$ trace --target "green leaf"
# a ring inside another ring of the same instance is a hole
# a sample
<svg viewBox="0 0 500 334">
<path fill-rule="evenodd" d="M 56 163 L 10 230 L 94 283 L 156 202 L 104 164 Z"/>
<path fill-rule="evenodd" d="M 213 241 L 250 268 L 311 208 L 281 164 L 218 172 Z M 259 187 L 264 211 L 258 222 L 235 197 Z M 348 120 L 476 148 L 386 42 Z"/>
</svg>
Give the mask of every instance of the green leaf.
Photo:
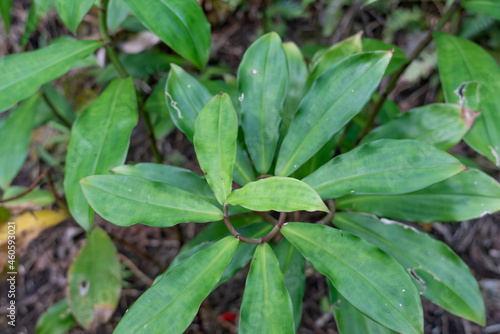
<svg viewBox="0 0 500 334">
<path fill-rule="evenodd" d="M 362 52 L 361 36 L 360 32 L 347 39 L 333 45 L 327 49 L 319 51 L 313 58 L 311 62 L 311 72 L 307 79 L 305 90 L 307 91 L 318 77 L 329 68 L 335 64 L 343 60 L 347 57 Z"/>
<path fill-rule="evenodd" d="M 330 212 L 319 196 L 311 187 L 301 181 L 292 178 L 280 177 L 270 177 L 253 182 L 248 183 L 243 187 L 232 192 L 227 198 L 226 203 L 233 205 L 239 205 L 251 210 L 258 211 L 266 211 L 273 210 L 283 212 L 291 212 L 300 210 L 311 211 L 319 211 Z"/>
<path fill-rule="evenodd" d="M 323 147 L 344 125 L 358 113 L 368 101 L 377 87 L 390 60 L 392 53 L 379 51 L 378 52 L 364 53 L 351 56 L 331 67 L 320 75 L 301 102 L 280 150 L 276 166 L 276 175 L 283 176 L 291 174 Z"/>
<path fill-rule="evenodd" d="M 237 153 L 233 171 L 233 178 L 236 183 L 243 186 L 249 182 L 254 181 L 256 177 L 255 174 L 254 168 L 253 168 L 247 153 L 242 144 L 238 139 L 237 143 Z"/>
<path fill-rule="evenodd" d="M 166 104 L 165 97 L 164 89 L 166 82 L 167 77 L 164 77 L 156 86 L 151 94 L 147 99 L 143 107 L 144 111 L 149 113 L 153 127 L 155 136 L 156 138 L 160 138 L 165 136 L 169 134 L 175 127 L 175 126 L 171 118 Z"/>
<path fill-rule="evenodd" d="M 75 326 L 76 324 L 75 318 L 73 316 L 69 307 L 67 299 L 66 298 L 57 302 L 48 309 L 40 318 L 37 323 L 36 328 L 36 334 L 63 334 L 67 332 Z"/>
<path fill-rule="evenodd" d="M 210 47 L 210 25 L 205 16 L 199 4 L 194 0 L 167 0 L 149 1 L 145 2 L 140 0 L 125 0 L 131 10 L 142 23 L 165 43 L 181 56 L 187 59 L 197 67 L 201 69 L 205 66 L 209 59 Z"/>
<path fill-rule="evenodd" d="M 485 318 L 484 303 L 477 283 L 466 264 L 444 243 L 433 238 L 427 234 L 405 225 L 389 220 L 380 220 L 373 216 L 354 213 L 337 213 L 333 222 L 337 227 L 355 234 L 376 245 L 394 257 L 416 277 L 420 277 L 421 293 L 425 298 L 439 305 L 450 312 L 461 317 L 471 320 L 483 326 L 485 325 Z"/>
<path fill-rule="evenodd" d="M 385 43 L 377 39 L 371 38 L 364 38 L 361 40 L 363 53 L 364 52 L 382 50 L 395 50 L 393 55 L 385 73 L 385 76 L 389 75 L 400 68 L 404 65 L 410 61 L 403 52 L 396 46 L 392 44 Z"/>
<path fill-rule="evenodd" d="M 215 96 L 198 115 L 195 125 L 194 144 L 196 155 L 201 169 L 205 172 L 205 177 L 220 204 L 224 204 L 227 197 L 231 192 L 232 186 L 232 173 L 236 157 L 236 143 L 238 132 L 238 122 L 237 115 L 230 98 L 226 93 L 222 93 Z"/>
<path fill-rule="evenodd" d="M 124 316 L 115 330 L 115 334 L 139 333 L 164 333 L 166 327 L 171 334 L 183 333 L 195 317 L 201 303 L 217 285 L 220 277 L 226 268 L 238 245 L 238 239 L 229 236 L 199 252 L 171 270 L 141 296 Z"/>
<path fill-rule="evenodd" d="M 465 0 L 461 2 L 462 7 L 471 12 L 482 13 L 486 14 L 500 21 L 500 3 L 495 0 Z"/>
<path fill-rule="evenodd" d="M 270 246 L 266 243 L 259 245 L 256 249 L 245 286 L 241 307 L 238 334 L 253 333 L 260 333 L 264 334 L 277 333 L 295 333 L 291 300 L 284 283 L 284 278 L 277 260 Z"/>
<path fill-rule="evenodd" d="M 280 126 L 280 139 L 285 135 L 292 120 L 297 110 L 299 104 L 304 92 L 306 79 L 308 74 L 307 66 L 300 50 L 296 44 L 292 42 L 282 43 L 287 58 L 289 78 L 285 101 L 281 115 L 282 120 Z"/>
<path fill-rule="evenodd" d="M 111 171 L 116 174 L 121 175 L 125 175 L 139 177 L 158 182 L 165 183 L 184 190 L 212 204 L 216 204 L 218 203 L 213 193 L 204 177 L 189 170 L 178 167 L 153 163 L 139 163 L 134 165 L 124 165 L 112 168 Z"/>
<path fill-rule="evenodd" d="M 76 34 L 77 29 L 84 17 L 89 11 L 93 4 L 94 4 L 95 0 L 56 0 L 56 5 L 58 13 L 63 22 L 70 30 L 74 34 Z"/>
<path fill-rule="evenodd" d="M 94 210 L 105 219 L 119 226 L 128 226 L 138 223 L 158 227 L 168 227 L 179 223 L 192 222 L 205 222 L 219 220 L 223 218 L 222 212 L 211 204 L 185 191 L 165 183 L 154 182 L 146 179 L 131 176 L 113 175 L 96 175 L 83 178 L 80 183 L 86 198 Z"/>
<path fill-rule="evenodd" d="M 194 78 L 177 65 L 171 64 L 171 68 L 166 85 L 165 94 L 166 103 L 172 119 L 175 125 L 182 131 L 183 131 L 191 142 L 193 141 L 195 122 L 199 112 L 202 110 L 212 97 L 208 90 Z"/>
<path fill-rule="evenodd" d="M 474 112 L 468 108 L 453 104 L 431 104 L 413 109 L 401 115 L 395 119 L 381 126 L 376 128 L 364 138 L 360 143 L 363 144 L 380 139 L 416 139 L 434 146 L 445 151 L 449 149 L 459 142 L 471 127 L 475 119 L 479 114 Z"/>
<path fill-rule="evenodd" d="M 424 189 L 414 192 L 401 195 L 380 195 L 346 196 L 337 200 L 336 204 L 339 209 L 371 213 L 379 216 L 410 221 L 429 222 L 436 222 L 461 221 L 480 217 L 500 210 L 500 186 L 497 181 L 480 171 L 471 169 L 456 175 L 448 179 Z"/>
<path fill-rule="evenodd" d="M 304 272 L 306 263 L 304 258 L 296 248 L 285 239 L 283 239 L 274 250 L 284 277 L 284 284 L 291 298 L 293 309 L 295 328 L 298 329 L 301 321 L 302 313 L 302 300 L 304 295 L 306 278 Z"/>
<path fill-rule="evenodd" d="M 45 84 L 42 89 L 47 99 L 51 105 L 57 112 L 60 117 L 66 120 L 69 124 L 73 124 L 76 118 L 74 111 L 69 103 L 63 95 L 59 93 L 55 87 L 50 84 Z"/>
<path fill-rule="evenodd" d="M 238 88 L 241 105 L 241 124 L 245 134 L 245 140 L 248 151 L 257 171 L 264 175 L 271 166 L 279 136 L 279 126 L 281 118 L 281 113 L 286 95 L 288 76 L 288 69 L 286 55 L 280 37 L 275 33 L 270 33 L 261 37 L 252 44 L 245 53 L 238 69 Z"/>
<path fill-rule="evenodd" d="M 56 79 L 66 73 L 75 61 L 86 57 L 95 51 L 101 44 L 100 42 L 91 40 L 85 41 L 64 40 L 52 44 L 51 46 L 34 51 L 10 55 L 1 58 L 0 63 L 0 76 L 3 80 L 0 84 L 0 112 L 4 111 L 8 109 L 18 102 L 34 94 L 40 86 Z"/>
<path fill-rule="evenodd" d="M 55 5 L 56 0 L 35 0 L 31 2 L 30 9 L 28 15 L 28 17 L 26 21 L 24 34 L 21 38 L 21 47 L 25 48 L 29 40 L 30 36 L 37 28 L 39 22 L 41 18 L 45 16 L 50 10 L 52 10 Z"/>
<path fill-rule="evenodd" d="M 410 276 L 402 266 L 392 257 L 370 243 L 350 233 L 337 230 L 328 226 L 305 223 L 287 223 L 281 230 L 283 234 L 321 274 L 326 275 L 338 291 L 355 307 L 370 318 L 384 326 L 399 332 L 408 333 L 423 333 L 423 319 L 422 308 L 418 292 Z"/>
<path fill-rule="evenodd" d="M 421 189 L 448 178 L 464 170 L 465 166 L 450 155 L 422 142 L 414 140 L 402 140 L 382 139 L 358 147 L 347 153 L 337 156 L 321 167 L 314 173 L 302 180 L 315 189 L 324 200 L 337 198 L 350 193 L 359 195 L 368 194 L 401 194 Z"/>
<path fill-rule="evenodd" d="M 34 207 L 42 207 L 54 203 L 55 201 L 54 195 L 49 191 L 40 189 L 34 189 L 19 198 L 6 202 L 5 205 L 7 208 L 24 207 L 28 206 L 28 208 Z M 21 193 L 26 190 L 26 187 L 9 186 L 4 192 L 2 198 L 9 198 L 17 195 Z"/>
<path fill-rule="evenodd" d="M 500 114 L 497 109 L 500 104 L 500 95 L 496 93 L 500 90 L 500 68 L 494 59 L 483 49 L 472 42 L 450 35 L 442 33 L 434 33 L 434 39 L 437 45 L 438 57 L 438 67 L 446 102 L 451 103 L 461 103 L 460 91 L 464 85 L 472 82 L 478 85 L 477 92 L 479 99 L 478 107 L 483 112 L 476 120 L 474 125 L 465 137 L 465 141 L 475 150 L 500 166 Z M 473 108 L 474 106 L 464 103 L 465 107 Z"/>
<path fill-rule="evenodd" d="M 109 169 L 113 167 L 124 163 L 127 154 L 131 132 L 138 120 L 136 96 L 132 79 L 118 79 L 112 82 L 96 100 L 78 117 L 72 128 L 66 161 L 64 187 L 69 208 L 73 216 L 80 225 L 89 232 L 92 226 L 94 214 L 84 197 L 79 182 L 83 178 L 90 175 L 109 174 Z"/>
<path fill-rule="evenodd" d="M 397 333 L 378 324 L 366 316 L 350 304 L 334 287 L 329 279 L 327 279 L 330 293 L 330 298 L 333 309 L 333 312 L 339 332 L 341 334 L 361 333 L 366 334 L 395 334 Z"/>
<path fill-rule="evenodd" d="M 115 33 L 118 28 L 125 20 L 128 16 L 131 11 L 127 3 L 123 0 L 109 0 L 107 16 L 107 25 L 111 33 Z"/>
<path fill-rule="evenodd" d="M 99 325 L 108 321 L 111 317 L 118 304 L 121 291 L 121 266 L 117 257 L 117 250 L 108 235 L 102 229 L 95 228 L 89 236 L 86 244 L 77 255 L 68 272 L 68 297 L 69 305 L 76 320 L 86 329 Z"/>
<path fill-rule="evenodd" d="M 5 30 L 6 33 L 9 34 L 10 27 L 11 21 L 11 12 L 13 4 L 13 0 L 2 0 L 0 3 L 0 13 L 4 22 Z"/>
<path fill-rule="evenodd" d="M 4 123 L 0 128 L 0 188 L 5 190 L 21 169 L 28 154 L 28 151 L 31 140 L 31 132 L 33 125 L 37 104 L 39 105 L 41 97 L 38 93 L 27 100 L 11 112 Z"/>
</svg>

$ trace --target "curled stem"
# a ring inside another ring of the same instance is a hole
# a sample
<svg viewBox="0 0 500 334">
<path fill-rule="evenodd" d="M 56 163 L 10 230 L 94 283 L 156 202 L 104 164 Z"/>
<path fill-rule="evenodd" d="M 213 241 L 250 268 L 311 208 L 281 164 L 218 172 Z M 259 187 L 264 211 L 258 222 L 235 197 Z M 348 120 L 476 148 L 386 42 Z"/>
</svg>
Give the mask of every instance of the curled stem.
<svg viewBox="0 0 500 334">
<path fill-rule="evenodd" d="M 265 236 L 261 238 L 249 238 L 242 235 L 238 232 L 236 230 L 232 225 L 229 218 L 228 212 L 228 208 L 227 204 L 224 204 L 223 212 L 224 214 L 224 221 L 226 226 L 231 233 L 237 238 L 241 241 L 246 243 L 257 244 L 265 243 L 269 241 L 278 233 L 285 222 L 286 216 L 286 212 L 281 212 L 278 221 L 272 230 Z"/>
</svg>

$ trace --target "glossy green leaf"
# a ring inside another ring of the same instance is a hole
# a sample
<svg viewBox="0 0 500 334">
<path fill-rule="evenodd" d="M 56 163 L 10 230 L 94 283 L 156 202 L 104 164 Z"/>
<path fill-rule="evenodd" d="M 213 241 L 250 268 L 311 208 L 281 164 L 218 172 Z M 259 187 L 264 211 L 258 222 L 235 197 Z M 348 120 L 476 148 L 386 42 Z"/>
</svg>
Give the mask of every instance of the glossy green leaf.
<svg viewBox="0 0 500 334">
<path fill-rule="evenodd" d="M 25 48 L 29 40 L 30 36 L 37 28 L 39 22 L 41 18 L 45 16 L 48 12 L 54 8 L 56 0 L 33 0 L 31 3 L 29 12 L 28 17 L 26 21 L 24 34 L 21 38 L 21 47 Z"/>
<path fill-rule="evenodd" d="M 48 309 L 40 318 L 37 323 L 35 333 L 38 334 L 63 334 L 68 332 L 72 328 L 77 324 L 69 308 L 67 299 L 66 298 L 57 302 Z"/>
<path fill-rule="evenodd" d="M 250 262 L 258 244 L 240 243 L 235 253 L 228 266 L 221 277 L 219 284 L 221 284 L 232 278 L 236 273 L 247 266 Z M 254 238 L 260 238 L 265 236 L 272 230 L 273 226 L 266 222 L 262 222 L 240 227 L 237 229 L 238 233 L 247 237 Z"/>
<path fill-rule="evenodd" d="M 467 11 L 487 14 L 488 15 L 500 21 L 500 3 L 496 0 L 465 0 L 460 3 Z"/>
<path fill-rule="evenodd" d="M 270 169 L 275 152 L 276 145 L 278 141 L 280 120 L 286 94 L 288 78 L 288 69 L 286 55 L 280 37 L 275 33 L 270 33 L 261 37 L 250 46 L 245 53 L 238 69 L 238 88 L 241 107 L 241 124 L 245 134 L 245 140 L 248 151 L 257 171 L 263 175 Z"/>
<path fill-rule="evenodd" d="M 405 54 L 396 46 L 392 44 L 385 43 L 377 39 L 371 38 L 364 38 L 361 40 L 363 53 L 364 52 L 382 50 L 394 50 L 394 53 L 388 66 L 385 73 L 386 76 L 391 74 L 407 63 L 410 62 L 409 61 Z"/>
<path fill-rule="evenodd" d="M 154 133 L 156 138 L 160 138 L 165 136 L 169 134 L 175 127 L 175 126 L 171 118 L 166 104 L 165 97 L 164 89 L 166 82 L 167 77 L 165 77 L 156 85 L 151 94 L 147 99 L 143 107 L 144 111 L 149 113 L 153 127 Z"/>
<path fill-rule="evenodd" d="M 350 193 L 359 195 L 368 194 L 401 194 L 421 189 L 448 178 L 464 170 L 465 166 L 450 155 L 422 142 L 414 140 L 402 140 L 382 139 L 358 147 L 347 153 L 337 156 L 321 167 L 315 172 L 302 180 L 316 190 L 324 200 L 337 198 Z"/>
<path fill-rule="evenodd" d="M 186 191 L 212 204 L 218 203 L 213 193 L 204 177 L 189 170 L 178 167 L 153 163 L 140 163 L 133 165 L 124 165 L 112 168 L 111 171 L 116 174 L 121 175 L 125 175 L 139 177 L 154 181 L 168 184 Z"/>
<path fill-rule="evenodd" d="M 471 127 L 475 119 L 479 114 L 468 108 L 453 104 L 431 104 L 413 109 L 401 115 L 395 119 L 383 125 L 376 128 L 360 141 L 363 144 L 380 139 L 416 139 L 434 146 L 445 151 L 449 149 L 459 142 Z"/>
<path fill-rule="evenodd" d="M 260 333 L 264 334 L 277 333 L 295 333 L 291 299 L 285 286 L 283 274 L 280 269 L 280 265 L 271 248 L 267 243 L 259 245 L 256 249 L 245 286 L 241 307 L 238 334 L 253 333 Z"/>
<path fill-rule="evenodd" d="M 299 179 L 305 178 L 311 174 L 323 165 L 327 163 L 335 154 L 336 147 L 338 142 L 342 136 L 342 132 L 339 132 L 333 137 L 313 156 L 307 161 L 296 171 L 292 175 L 292 177 Z"/>
<path fill-rule="evenodd" d="M 317 271 L 327 276 L 338 291 L 355 307 L 370 318 L 386 327 L 402 333 L 423 333 L 423 319 L 422 308 L 418 292 L 408 272 L 392 257 L 370 243 L 348 232 L 341 231 L 325 225 L 319 225 L 307 223 L 287 223 L 281 230 L 283 234 L 302 254 L 314 267 Z"/>
<path fill-rule="evenodd" d="M 346 196 L 337 200 L 337 205 L 339 209 L 370 213 L 384 217 L 403 220 L 424 222 L 461 221 L 480 217 L 500 210 L 500 186 L 497 181 L 480 171 L 471 169 L 424 189 L 414 192 L 401 195 L 380 195 Z"/>
<path fill-rule="evenodd" d="M 99 97 L 78 117 L 72 128 L 66 161 L 64 185 L 68 206 L 75 220 L 89 232 L 93 224 L 94 213 L 88 204 L 82 192 L 79 182 L 82 178 L 90 175 L 109 174 L 109 169 L 113 167 L 124 163 L 128 151 L 130 135 L 138 120 L 136 96 L 132 79 L 118 79 L 112 82 Z"/>
<path fill-rule="evenodd" d="M 283 273 L 285 286 L 291 298 L 293 309 L 293 313 L 295 328 L 298 329 L 302 318 L 302 300 L 304 295 L 306 278 L 304 272 L 306 263 L 304 258 L 296 248 L 285 239 L 283 239 L 274 250 L 274 251 L 279 262 L 282 273 Z"/>
<path fill-rule="evenodd" d="M 193 141 L 195 122 L 199 112 L 202 110 L 212 97 L 208 90 L 193 77 L 187 73 L 179 66 L 172 64 L 165 91 L 165 97 L 167 106 L 173 121 L 178 128 L 185 133 L 189 140 Z"/>
<path fill-rule="evenodd" d="M 405 225 L 385 219 L 380 220 L 373 216 L 355 213 L 336 213 L 334 223 L 337 227 L 355 234 L 363 238 L 384 250 L 395 258 L 416 277 L 420 277 L 421 295 L 452 313 L 485 326 L 485 318 L 484 303 L 477 282 L 467 266 L 446 244 L 433 238 L 427 234 Z"/>
<path fill-rule="evenodd" d="M 276 175 L 283 176 L 289 175 L 297 169 L 317 152 L 351 119 L 358 113 L 368 101 L 377 87 L 390 60 L 392 52 L 378 52 L 364 53 L 351 56 L 331 67 L 320 75 L 301 102 L 280 150 L 276 166 Z"/>
<path fill-rule="evenodd" d="M 37 104 L 40 103 L 41 96 L 38 94 L 31 97 L 10 113 L 5 122 L 0 128 L 0 188 L 5 190 L 21 169 L 28 154 L 28 151 L 31 140 L 31 135 Z"/>
<path fill-rule="evenodd" d="M 301 181 L 292 178 L 278 177 L 269 177 L 253 182 L 248 183 L 243 187 L 232 192 L 227 198 L 226 203 L 233 205 L 239 205 L 251 210 L 258 211 L 266 211 L 273 210 L 283 212 L 291 212 L 300 210 L 311 211 L 319 211 L 330 212 L 319 196 L 311 187 Z"/>
<path fill-rule="evenodd" d="M 242 186 L 252 181 L 256 178 L 254 169 L 251 163 L 247 153 L 242 143 L 238 139 L 237 144 L 237 153 L 233 171 L 233 177 L 234 181 Z"/>
<path fill-rule="evenodd" d="M 64 24 L 75 34 L 79 25 L 92 6 L 96 0 L 56 0 L 56 5 L 58 13 Z"/>
<path fill-rule="evenodd" d="M 60 93 L 57 90 L 54 86 L 50 84 L 45 84 L 42 89 L 45 95 L 52 107 L 56 110 L 58 115 L 62 118 L 68 123 L 72 125 L 76 118 L 74 110 L 64 96 Z"/>
<path fill-rule="evenodd" d="M 0 13 L 4 22 L 5 30 L 7 34 L 9 33 L 11 20 L 11 11 L 13 4 L 13 0 L 2 0 L 0 3 Z"/>
<path fill-rule="evenodd" d="M 347 39 L 333 45 L 327 49 L 317 52 L 311 62 L 311 72 L 307 79 L 305 90 L 307 91 L 318 77 L 329 68 L 333 65 L 341 61 L 347 57 L 362 52 L 361 37 L 359 33 Z"/>
<path fill-rule="evenodd" d="M 192 222 L 206 222 L 219 220 L 223 218 L 222 212 L 218 208 L 194 195 L 185 191 L 165 183 L 160 183 L 137 177 L 118 175 L 96 175 L 84 178 L 80 182 L 85 197 L 95 211 L 105 219 L 119 226 L 128 226 L 138 223 L 158 227 L 168 227 L 179 223 Z"/>
<path fill-rule="evenodd" d="M 117 257 L 117 251 L 109 236 L 102 230 L 97 228 L 88 236 L 87 243 L 77 255 L 68 272 L 68 295 L 69 305 L 74 316 L 78 323 L 86 329 L 99 325 L 108 321 L 111 317 L 119 301 L 121 290 L 121 266 Z"/>
<path fill-rule="evenodd" d="M 145 2 L 141 0 L 125 0 L 131 10 L 142 23 L 165 43 L 181 56 L 189 60 L 197 67 L 201 69 L 205 66 L 209 59 L 210 47 L 210 25 L 206 18 L 200 5 L 194 0 L 167 0 L 149 1 Z"/>
<path fill-rule="evenodd" d="M 281 115 L 280 133 L 280 137 L 283 137 L 286 133 L 291 122 L 296 112 L 301 99 L 304 93 L 305 85 L 308 73 L 307 66 L 300 50 L 296 44 L 292 42 L 282 43 L 287 58 L 289 78 L 285 101 Z"/>
<path fill-rule="evenodd" d="M 66 73 L 75 61 L 86 57 L 95 51 L 102 43 L 90 40 L 86 41 L 65 40 L 52 44 L 51 46 L 34 51 L 10 55 L 1 58 L 0 63 L 0 76 L 3 80 L 0 84 L 0 112 L 4 111 L 11 107 L 18 102 L 34 94 L 40 86 L 56 79 Z"/>
<path fill-rule="evenodd" d="M 238 122 L 237 115 L 230 98 L 226 93 L 222 93 L 215 96 L 202 110 L 197 117 L 195 125 L 194 144 L 196 155 L 201 169 L 205 172 L 205 177 L 220 204 L 224 204 L 227 197 L 231 192 L 232 186 L 232 173 L 236 157 L 236 143 L 238 132 Z"/>
<path fill-rule="evenodd" d="M 493 58 L 483 49 L 472 42 L 450 35 L 442 33 L 434 33 L 434 39 L 436 43 L 438 54 L 438 67 L 446 102 L 451 103 L 459 103 L 461 99 L 461 90 L 464 85 L 472 82 L 478 85 L 479 109 L 483 112 L 476 120 L 474 125 L 465 137 L 465 141 L 475 150 L 500 166 L 500 114 L 497 109 L 500 104 L 500 95 L 496 92 L 500 91 L 500 67 Z M 464 107 L 475 107 L 464 103 Z"/>
<path fill-rule="evenodd" d="M 349 303 L 335 288 L 329 279 L 327 279 L 330 293 L 330 298 L 333 309 L 333 312 L 339 333 L 340 334 L 362 333 L 365 334 L 395 334 L 397 333 L 380 325 L 366 316 Z"/>
<path fill-rule="evenodd" d="M 54 195 L 50 191 L 41 189 L 35 189 L 22 196 L 16 199 L 9 201 L 3 204 L 8 208 L 23 207 L 29 206 L 27 208 L 36 207 L 42 207 L 51 204 L 55 202 Z M 4 192 L 2 198 L 9 198 L 17 195 L 21 193 L 26 190 L 26 187 L 9 186 Z"/>
<path fill-rule="evenodd" d="M 111 33 L 115 33 L 118 28 L 128 16 L 131 11 L 127 3 L 123 0 L 109 0 L 108 6 L 107 11 L 108 9 L 107 16 L 107 25 Z"/>
<path fill-rule="evenodd" d="M 164 333 L 166 328 L 171 334 L 183 333 L 195 317 L 201 303 L 216 286 L 221 276 L 231 259 L 238 245 L 238 239 L 229 236 L 199 252 L 171 270 L 141 296 L 124 316 L 114 331 L 117 334 L 138 333 L 157 334 Z"/>
</svg>

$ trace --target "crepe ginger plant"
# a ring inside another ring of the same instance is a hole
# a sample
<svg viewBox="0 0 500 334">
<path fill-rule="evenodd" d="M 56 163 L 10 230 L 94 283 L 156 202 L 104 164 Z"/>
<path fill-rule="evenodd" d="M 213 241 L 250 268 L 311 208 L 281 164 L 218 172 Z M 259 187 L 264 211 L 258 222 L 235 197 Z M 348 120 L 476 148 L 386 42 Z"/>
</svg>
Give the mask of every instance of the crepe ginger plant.
<svg viewBox="0 0 500 334">
<path fill-rule="evenodd" d="M 69 269 L 66 297 L 52 306 L 37 324 L 37 333 L 63 333 L 77 324 L 88 330 L 110 320 L 120 298 L 122 272 L 116 248 L 105 230 L 94 227 L 94 212 L 119 227 L 140 224 L 166 228 L 185 223 L 207 223 L 201 233 L 184 245 L 170 266 L 128 310 L 116 327 L 115 333 L 182 333 L 192 323 L 204 298 L 249 264 L 238 324 L 239 333 L 296 333 L 301 322 L 307 263 L 325 277 L 330 289 L 330 298 L 339 333 L 423 333 L 422 297 L 456 315 L 485 326 L 485 310 L 479 287 L 466 264 L 446 244 L 418 230 L 415 223 L 458 222 L 500 211 L 500 184 L 467 159 L 445 153 L 462 140 L 498 168 L 500 148 L 500 70 L 494 59 L 479 45 L 439 31 L 459 6 L 450 6 L 435 28 L 408 58 L 396 47 L 358 34 L 329 47 L 321 48 L 307 65 L 299 48 L 292 42 L 285 43 L 273 32 L 256 39 L 243 56 L 234 87 L 230 82 L 200 81 L 188 73 L 183 58 L 203 72 L 210 56 L 210 25 L 196 0 L 100 0 L 98 14 L 101 40 L 74 40 L 65 36 L 38 50 L 7 56 L 0 61 L 0 112 L 14 108 L 0 122 L 0 167 L 0 185 L 5 203 L 22 195 L 8 195 L 10 184 L 27 158 L 31 130 L 49 121 L 69 135 L 63 182 L 68 212 L 87 233 L 87 241 Z M 402 114 L 388 97 L 402 73 L 431 40 L 437 45 L 438 66 L 445 102 L 425 105 Z M 144 69 L 159 55 L 149 51 L 136 55 L 117 55 L 109 33 L 116 31 L 131 11 L 143 30 L 150 30 L 181 57 L 173 56 L 168 75 L 148 96 L 131 79 L 144 80 L 154 66 Z M 95 50 L 103 47 L 111 64 L 97 75 L 106 85 L 100 96 L 78 115 L 50 83 L 73 67 L 87 67 Z M 186 169 L 162 164 L 155 137 L 167 135 L 174 125 L 192 142 L 203 176 Z M 141 115 L 157 162 L 124 165 L 132 133 Z M 62 21 L 74 34 L 95 0 L 58 0 L 55 4 Z M 483 6 L 472 1 L 462 1 L 466 10 L 484 12 Z M 384 76 L 391 76 L 386 88 L 375 94 Z M 35 6 L 30 23 L 42 15 Z M 4 19 L 9 2 L 0 7 Z"/>
<path fill-rule="evenodd" d="M 305 283 L 304 269 L 307 261 L 329 281 L 336 320 L 341 333 L 361 333 L 360 325 L 383 332 L 423 333 L 422 296 L 450 312 L 483 325 L 485 321 L 484 307 L 477 283 L 464 262 L 445 244 L 407 225 L 389 219 L 424 222 L 455 221 L 477 217 L 485 212 L 498 210 L 500 188 L 497 182 L 478 170 L 470 169 L 444 151 L 457 143 L 467 132 L 478 114 L 462 104 L 436 104 L 420 107 L 379 127 L 363 138 L 358 146 L 331 158 L 339 133 L 366 105 L 390 66 L 394 50 L 362 52 L 361 37 L 357 35 L 320 53 L 314 58 L 309 80 L 302 55 L 293 43 L 282 43 L 278 35 L 271 33 L 258 38 L 247 50 L 238 69 L 238 94 L 232 97 L 224 92 L 213 96 L 193 77 L 174 64 L 166 83 L 166 101 L 173 121 L 193 143 L 198 161 L 204 176 L 177 167 L 147 163 L 114 167 L 112 175 L 89 176 L 80 181 L 85 197 L 93 209 L 107 221 L 124 227 L 139 223 L 157 227 L 167 227 L 186 222 L 212 222 L 192 241 L 185 245 L 174 262 L 134 304 L 116 327 L 115 333 L 182 333 L 194 319 L 203 300 L 215 289 L 248 263 L 250 267 L 244 290 L 239 322 L 239 333 L 295 333 L 300 323 Z M 435 34 L 439 49 L 445 44 L 462 40 L 448 35 Z M 324 216 L 314 223 L 309 220 L 322 212 Z M 485 192 L 491 192 L 495 198 L 486 198 Z M 318 214 L 300 214 L 300 210 Z"/>
</svg>

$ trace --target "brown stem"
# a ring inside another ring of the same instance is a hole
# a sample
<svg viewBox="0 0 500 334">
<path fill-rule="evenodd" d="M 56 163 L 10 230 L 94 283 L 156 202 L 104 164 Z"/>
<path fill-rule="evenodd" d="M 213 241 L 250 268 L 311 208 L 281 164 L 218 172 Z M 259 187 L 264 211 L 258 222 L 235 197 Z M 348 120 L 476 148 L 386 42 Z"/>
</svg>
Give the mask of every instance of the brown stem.
<svg viewBox="0 0 500 334">
<path fill-rule="evenodd" d="M 270 241 L 279 231 L 285 222 L 286 216 L 286 212 L 281 212 L 279 219 L 274 228 L 267 235 L 262 238 L 249 238 L 242 235 L 238 233 L 231 223 L 229 217 L 228 212 L 228 208 L 227 204 L 224 204 L 224 221 L 226 226 L 231 233 L 237 238 L 241 241 L 246 243 L 257 244 L 264 243 Z"/>
<path fill-rule="evenodd" d="M 119 253 L 118 256 L 121 261 L 142 281 L 148 286 L 152 285 L 154 281 L 140 270 L 131 260 L 124 255 Z"/>
<path fill-rule="evenodd" d="M 60 197 L 55 188 L 50 171 L 48 171 L 47 176 L 47 183 L 49 184 L 50 190 L 54 197 L 58 206 L 65 212 L 69 215 L 67 216 L 71 216 L 71 214 L 68 208 L 61 197 Z"/>
<path fill-rule="evenodd" d="M 3 203 L 11 201 L 19 198 L 25 195 L 30 192 L 39 184 L 40 184 L 44 177 L 47 175 L 48 171 L 49 170 L 46 170 L 40 174 L 36 180 L 23 191 L 22 192 L 18 194 L 5 199 L 0 199 L 0 203 Z"/>
<path fill-rule="evenodd" d="M 328 200 L 327 203 L 330 212 L 321 219 L 315 223 L 318 224 L 325 225 L 329 223 L 333 220 L 335 213 L 336 208 L 335 207 L 335 201 L 333 200 Z"/>
<path fill-rule="evenodd" d="M 389 95 L 394 89 L 399 79 L 408 67 L 421 53 L 430 43 L 432 40 L 432 35 L 433 31 L 439 31 L 451 18 L 455 12 L 459 9 L 459 5 L 460 1 L 456 1 L 442 17 L 436 26 L 432 31 L 429 31 L 426 37 L 415 49 L 408 58 L 409 60 L 405 65 L 400 68 L 392 75 L 388 85 L 384 92 L 381 94 L 380 98 L 370 111 L 367 121 L 358 138 L 355 144 L 356 147 L 365 135 L 366 136 L 373 126 L 375 118 L 376 118 Z"/>
<path fill-rule="evenodd" d="M 263 220 L 272 224 L 275 225 L 278 223 L 278 220 L 277 220 L 273 217 L 267 213 L 263 212 L 258 212 L 254 211 L 253 213 L 256 215 L 260 216 Z"/>
</svg>

